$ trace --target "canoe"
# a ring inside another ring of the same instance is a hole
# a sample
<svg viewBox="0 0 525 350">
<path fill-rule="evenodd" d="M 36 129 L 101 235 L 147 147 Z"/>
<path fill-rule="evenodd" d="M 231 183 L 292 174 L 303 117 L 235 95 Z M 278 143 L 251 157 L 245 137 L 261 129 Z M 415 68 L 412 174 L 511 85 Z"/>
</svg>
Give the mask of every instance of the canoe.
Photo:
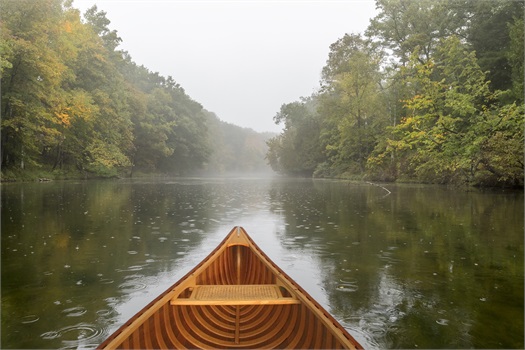
<svg viewBox="0 0 525 350">
<path fill-rule="evenodd" d="M 234 227 L 217 248 L 192 270 L 130 319 L 100 345 L 98 349 L 218 349 L 257 348 L 306 349 L 362 349 L 361 345 L 316 301 L 263 253 L 242 227 Z"/>
</svg>

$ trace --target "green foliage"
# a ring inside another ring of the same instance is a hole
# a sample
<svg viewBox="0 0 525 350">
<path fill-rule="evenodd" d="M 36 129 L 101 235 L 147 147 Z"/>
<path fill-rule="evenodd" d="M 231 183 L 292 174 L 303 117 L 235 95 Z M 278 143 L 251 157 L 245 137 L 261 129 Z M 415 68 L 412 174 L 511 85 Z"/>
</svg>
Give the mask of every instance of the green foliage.
<svg viewBox="0 0 525 350">
<path fill-rule="evenodd" d="M 521 181 L 523 166 L 519 167 L 520 161 L 523 157 L 523 150 L 519 145 L 523 145 L 523 114 L 515 104 L 500 106 L 497 102 L 498 95 L 491 92 L 485 76 L 478 64 L 474 52 L 468 51 L 457 37 L 452 36 L 442 42 L 437 46 L 434 58 L 425 63 L 420 63 L 417 51 L 413 56 L 406 69 L 406 84 L 414 87 L 413 97 L 405 101 L 405 106 L 410 112 L 400 124 L 391 129 L 394 137 L 389 139 L 387 150 L 382 154 L 370 159 L 371 165 L 376 165 L 394 151 L 408 162 L 402 172 L 408 173 L 423 181 L 447 183 L 452 182 L 475 184 L 500 183 L 518 185 Z M 507 157 L 503 157 L 504 149 L 514 152 Z M 503 159 L 507 164 L 507 170 L 503 168 Z"/>
<path fill-rule="evenodd" d="M 3 63 L 2 82 L 2 165 L 15 165 L 22 168 L 28 165 L 36 165 L 40 148 L 48 146 L 48 142 L 54 142 L 58 134 L 53 127 L 61 122 L 51 108 L 61 92 L 61 83 L 67 68 L 60 58 L 60 54 L 63 48 L 58 38 L 60 33 L 60 3 L 56 1 L 44 1 L 36 3 L 25 1 L 17 2 L 9 1 L 2 5 L 1 19 L 3 26 L 1 46 L 8 49 L 8 55 Z"/>
<path fill-rule="evenodd" d="M 385 117 L 385 111 L 381 99 L 380 82 L 381 76 L 379 70 L 382 54 L 372 43 L 358 35 L 346 35 L 332 45 L 327 64 L 323 69 L 324 90 L 320 97 L 319 112 L 322 116 L 323 124 L 321 135 L 322 145 L 327 158 L 328 167 L 332 169 L 334 174 L 339 175 L 346 174 L 345 176 L 364 173 L 366 160 L 375 146 L 377 136 L 382 130 Z"/>
<path fill-rule="evenodd" d="M 83 16 L 65 0 L 0 0 L 0 11 L 1 157 L 2 173 L 26 178 L 29 173 L 79 173 L 83 176 L 112 176 L 130 174 L 134 171 L 185 174 L 204 168 L 223 172 L 261 169 L 262 152 L 275 172 L 301 176 L 366 177 L 384 180 L 411 179 L 428 182 L 523 186 L 524 107 L 523 102 L 524 2 L 508 0 L 480 1 L 468 0 L 377 0 L 378 15 L 372 20 L 366 36 L 347 34 L 331 45 L 327 62 L 322 71 L 320 91 L 298 101 L 284 104 L 273 120 L 284 127 L 283 133 L 266 141 L 260 135 L 222 123 L 189 97 L 171 77 L 163 77 L 135 64 L 127 53 L 117 49 L 121 41 L 105 13 L 94 6 Z"/>
<path fill-rule="evenodd" d="M 269 150 L 267 157 L 273 169 L 283 174 L 320 177 L 329 176 L 352 176 L 363 173 L 368 155 L 373 149 L 385 118 L 385 112 L 380 100 L 380 81 L 379 66 L 383 55 L 374 44 L 358 35 L 346 35 L 331 46 L 327 64 L 323 69 L 323 86 L 320 94 L 305 98 L 301 101 L 282 105 L 280 112 L 274 118 L 276 124 L 284 123 L 285 128 L 283 133 L 268 142 Z"/>
<path fill-rule="evenodd" d="M 524 20 L 523 17 L 515 20 L 514 23 L 508 25 L 509 27 L 509 35 L 510 39 L 509 48 L 506 54 L 512 73 L 512 89 L 511 87 L 512 97 L 519 103 L 520 101 L 523 105 L 524 99 L 524 79 L 525 75 L 524 64 L 524 60 L 525 54 L 524 50 L 525 36 L 524 34 L 525 28 Z"/>
<path fill-rule="evenodd" d="M 297 176 L 311 176 L 317 166 L 324 158 L 320 143 L 321 121 L 316 109 L 317 99 L 314 97 L 302 99 L 300 102 L 295 102 L 288 104 L 283 104 L 273 120 L 278 124 L 283 123 L 285 127 L 282 135 L 277 136 L 268 141 L 268 151 L 267 158 L 270 165 L 276 172 Z"/>
<path fill-rule="evenodd" d="M 322 154 L 316 159 L 315 176 L 360 178 L 365 177 L 387 181 L 403 180 L 488 186 L 522 186 L 524 174 L 524 151 L 523 60 L 524 34 L 523 19 L 524 1 L 503 0 L 485 1 L 461 0 L 375 0 L 379 14 L 372 20 L 365 37 L 348 34 L 331 45 L 327 63 L 322 71 L 321 92 L 310 97 L 317 101 L 317 119 L 320 129 L 318 142 L 308 140 L 316 147 L 312 154 Z M 301 107 L 300 101 L 284 105 L 275 122 L 285 122 L 285 132 L 269 141 L 268 161 L 276 171 L 294 175 L 304 164 L 305 153 L 295 140 L 314 137 L 300 129 L 304 119 L 293 116 L 305 113 L 291 113 Z"/>
<path fill-rule="evenodd" d="M 521 41 L 521 47 L 523 47 L 523 25 L 524 5 L 524 1 L 496 0 L 489 1 L 480 1 L 473 3 L 469 3 L 470 7 L 470 19 L 469 29 L 467 33 L 468 40 L 477 56 L 480 67 L 487 75 L 492 90 L 504 90 L 511 89 L 513 81 L 512 79 L 513 69 L 511 65 L 519 64 L 520 59 L 523 67 L 523 50 L 519 60 L 509 61 L 509 54 L 511 50 L 519 50 L 516 39 Z M 523 74 L 519 80 L 523 81 Z M 521 38 L 517 39 L 521 33 Z M 510 31 L 514 31 L 511 35 Z"/>
<path fill-rule="evenodd" d="M 1 160 L 3 173 L 21 174 L 26 170 L 30 173 L 39 168 L 64 172 L 74 169 L 85 176 L 114 176 L 133 172 L 135 168 L 142 171 L 166 172 L 180 174 L 201 167 L 211 154 L 207 134 L 207 121 L 201 105 L 192 100 L 171 77 L 165 78 L 133 63 L 127 53 L 116 50 L 121 41 L 115 30 L 108 29 L 110 22 L 105 13 L 94 6 L 87 11 L 82 21 L 79 11 L 71 7 L 71 1 L 54 0 L 20 1 L 1 0 L 0 72 L 2 88 Z"/>
<path fill-rule="evenodd" d="M 406 64 L 414 50 L 418 48 L 418 59 L 422 62 L 430 59 L 439 40 L 452 35 L 464 36 L 465 26 L 469 19 L 468 10 L 472 5 L 474 1 L 470 0 L 376 0 L 376 7 L 379 11 L 378 15 L 372 19 L 367 31 L 367 35 L 380 41 L 383 47 L 390 49 L 402 65 Z"/>
<path fill-rule="evenodd" d="M 105 47 L 111 52 L 115 50 L 122 40 L 117 34 L 116 30 L 110 30 L 109 28 L 110 20 L 106 16 L 106 12 L 102 11 L 98 11 L 97 5 L 95 5 L 88 9 L 84 15 L 84 17 L 89 25 L 90 25 L 96 34 L 101 38 L 103 42 Z"/>
</svg>

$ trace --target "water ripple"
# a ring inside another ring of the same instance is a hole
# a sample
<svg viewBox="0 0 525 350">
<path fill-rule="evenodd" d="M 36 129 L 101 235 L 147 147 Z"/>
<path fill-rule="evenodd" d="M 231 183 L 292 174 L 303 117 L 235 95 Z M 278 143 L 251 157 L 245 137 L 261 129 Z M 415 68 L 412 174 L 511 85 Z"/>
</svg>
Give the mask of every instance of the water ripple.
<svg viewBox="0 0 525 350">
<path fill-rule="evenodd" d="M 437 322 L 435 323 L 438 323 L 440 325 L 447 326 L 449 324 L 449 320 L 445 319 L 439 319 L 435 321 Z"/>
<path fill-rule="evenodd" d="M 97 311 L 96 310 L 96 314 L 99 316 L 103 317 L 110 316 L 113 312 L 113 310 L 109 309 L 102 309 Z"/>
<path fill-rule="evenodd" d="M 139 271 L 143 269 L 143 266 L 139 265 L 133 265 L 135 266 L 130 266 L 126 269 L 117 269 L 114 271 L 119 272 L 128 272 Z"/>
<path fill-rule="evenodd" d="M 346 281 L 340 280 L 340 283 L 337 288 L 337 291 L 344 292 L 355 292 L 358 290 L 358 286 L 356 281 Z"/>
<path fill-rule="evenodd" d="M 21 318 L 21 323 L 24 324 L 28 324 L 36 322 L 40 319 L 39 318 L 37 315 L 28 315 Z"/>
<path fill-rule="evenodd" d="M 118 286 L 119 290 L 120 290 L 126 293 L 130 293 L 141 290 L 146 288 L 146 284 L 144 283 L 133 281 L 129 282 L 127 282 L 123 283 Z"/>
<path fill-rule="evenodd" d="M 84 315 L 87 311 L 87 309 L 81 306 L 77 307 L 74 307 L 63 310 L 62 313 L 64 313 L 66 317 L 78 317 Z"/>
<path fill-rule="evenodd" d="M 77 347 L 86 342 L 95 338 L 101 334 L 103 330 L 98 328 L 92 324 L 82 323 L 78 323 L 80 324 L 65 327 L 58 330 L 46 332 L 40 335 L 41 339 L 48 340 L 61 339 L 64 345 L 68 348 Z"/>
<path fill-rule="evenodd" d="M 394 254 L 392 252 L 388 251 L 380 251 L 379 258 L 384 261 L 390 264 L 395 264 L 400 262 L 402 260 L 393 257 Z M 389 250 L 394 250 L 393 247 L 390 247 Z"/>
</svg>

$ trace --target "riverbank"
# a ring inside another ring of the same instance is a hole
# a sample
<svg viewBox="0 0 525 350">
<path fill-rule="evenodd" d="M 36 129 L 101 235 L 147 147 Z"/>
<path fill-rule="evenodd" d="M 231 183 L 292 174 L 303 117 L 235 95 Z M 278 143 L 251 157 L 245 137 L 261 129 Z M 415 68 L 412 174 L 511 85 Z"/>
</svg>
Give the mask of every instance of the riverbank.
<svg viewBox="0 0 525 350">
<path fill-rule="evenodd" d="M 110 174 L 106 175 L 94 174 L 83 171 L 80 171 L 76 169 L 58 170 L 44 169 L 41 168 L 37 169 L 26 169 L 2 170 L 0 174 L 0 182 L 4 183 L 9 182 L 45 182 L 57 180 L 76 180 L 83 179 L 81 180 L 96 179 L 107 179 L 124 177 L 125 174 Z"/>
</svg>

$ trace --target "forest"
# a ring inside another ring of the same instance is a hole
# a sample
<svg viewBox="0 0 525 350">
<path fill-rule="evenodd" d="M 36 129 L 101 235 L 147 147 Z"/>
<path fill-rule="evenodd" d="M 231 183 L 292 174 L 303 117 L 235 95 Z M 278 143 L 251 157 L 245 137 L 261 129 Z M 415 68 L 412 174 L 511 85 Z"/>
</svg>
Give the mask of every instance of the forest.
<svg viewBox="0 0 525 350">
<path fill-rule="evenodd" d="M 1 168 L 2 181 L 42 178 L 85 178 L 134 176 L 144 174 L 190 175 L 214 172 L 219 174 L 268 171 L 268 163 L 275 172 L 290 176 L 340 178 L 379 181 L 417 182 L 479 186 L 524 186 L 524 2 L 520 0 L 376 0 L 377 15 L 363 34 L 345 34 L 330 46 L 326 64 L 322 69 L 319 88 L 313 94 L 282 105 L 273 120 L 284 127 L 279 135 L 261 134 L 226 123 L 189 96 L 172 76 L 165 77 L 135 63 L 127 52 L 118 49 L 121 39 L 104 12 L 94 6 L 82 14 L 67 0 L 12 1 L 0 0 Z"/>
<path fill-rule="evenodd" d="M 523 186 L 524 168 L 524 2 L 515 0 L 376 0 L 377 16 L 373 18 L 364 34 L 346 34 L 331 45 L 328 58 L 322 72 L 319 90 L 310 96 L 283 105 L 274 118 L 275 123 L 283 125 L 284 131 L 269 141 L 268 160 L 275 171 L 288 175 L 407 182 L 436 183 L 475 186 Z"/>
<path fill-rule="evenodd" d="M 125 177 L 147 174 L 165 174 L 181 176 L 207 172 L 221 174 L 272 171 L 265 161 L 266 141 L 273 135 L 259 133 L 223 122 L 217 116 L 189 97 L 181 86 L 170 76 L 165 77 L 135 63 L 127 52 L 118 49 L 121 39 L 116 31 L 109 28 L 110 22 L 105 13 L 94 6 L 82 14 L 68 0 L 53 0 L 23 1 L 1 0 L 0 24 L 1 130 L 1 165 L 3 181 L 43 179 Z"/>
</svg>

